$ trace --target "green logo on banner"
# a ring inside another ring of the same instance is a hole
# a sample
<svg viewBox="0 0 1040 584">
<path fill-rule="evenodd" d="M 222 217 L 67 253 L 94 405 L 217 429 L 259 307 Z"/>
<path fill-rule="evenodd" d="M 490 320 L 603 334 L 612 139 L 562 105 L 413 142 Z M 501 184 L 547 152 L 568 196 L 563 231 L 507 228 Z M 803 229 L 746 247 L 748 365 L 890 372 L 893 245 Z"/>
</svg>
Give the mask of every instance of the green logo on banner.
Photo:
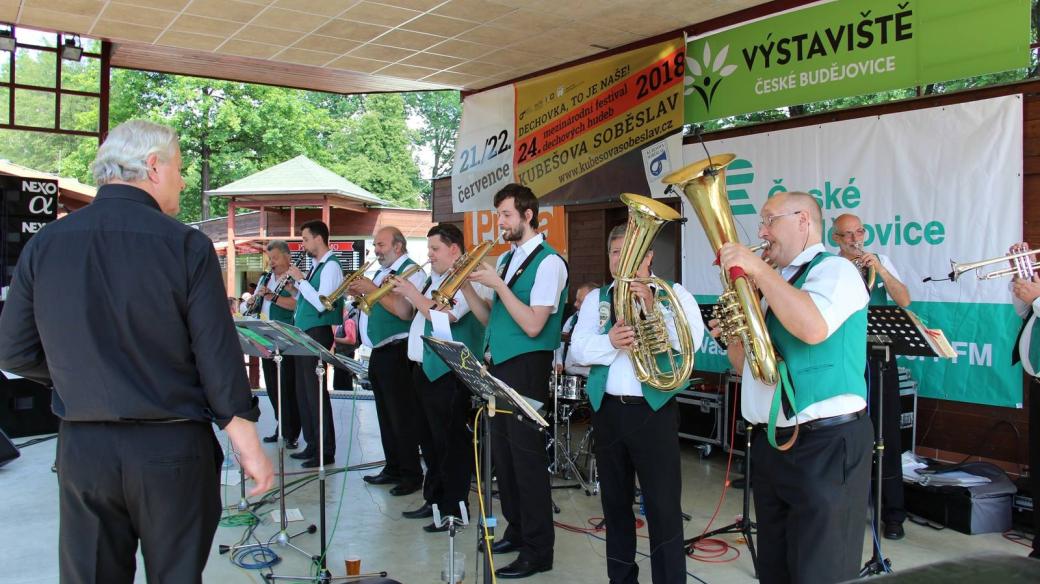
<svg viewBox="0 0 1040 584">
<path fill-rule="evenodd" d="M 747 190 L 753 182 L 754 176 L 751 162 L 744 159 L 735 159 L 727 168 L 726 180 L 727 186 L 727 192 L 733 215 L 756 215 L 757 211 L 751 201 Z"/>
<path fill-rule="evenodd" d="M 796 10 L 688 42 L 685 99 L 686 124 L 792 105 L 898 89 L 1028 67 L 1030 63 L 1030 0 L 904 0 L 840 0 Z"/>
</svg>

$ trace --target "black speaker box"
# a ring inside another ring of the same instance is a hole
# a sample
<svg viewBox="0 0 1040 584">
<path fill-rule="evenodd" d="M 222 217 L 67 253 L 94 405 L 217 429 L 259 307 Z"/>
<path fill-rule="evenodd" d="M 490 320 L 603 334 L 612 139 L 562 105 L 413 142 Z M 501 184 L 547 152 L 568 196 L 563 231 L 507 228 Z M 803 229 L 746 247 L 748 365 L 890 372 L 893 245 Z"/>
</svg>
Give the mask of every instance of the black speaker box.
<svg viewBox="0 0 1040 584">
<path fill-rule="evenodd" d="M 20 453 L 4 432 L 0 429 L 0 466 L 2 466 L 14 459 L 19 457 Z"/>
<path fill-rule="evenodd" d="M 39 384 L 23 379 L 7 379 L 0 375 L 0 427 L 9 437 L 21 437 L 57 433 L 60 419 L 53 414 L 50 407 L 51 399 L 51 390 Z"/>
</svg>

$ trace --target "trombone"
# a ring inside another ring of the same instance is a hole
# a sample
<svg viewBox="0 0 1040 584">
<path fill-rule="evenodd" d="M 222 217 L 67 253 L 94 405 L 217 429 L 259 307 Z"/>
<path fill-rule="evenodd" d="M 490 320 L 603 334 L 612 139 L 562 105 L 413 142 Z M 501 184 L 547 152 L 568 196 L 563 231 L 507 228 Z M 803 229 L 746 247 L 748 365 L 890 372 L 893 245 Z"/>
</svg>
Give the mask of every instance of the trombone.
<svg viewBox="0 0 1040 584">
<path fill-rule="evenodd" d="M 1040 253 L 1040 249 L 1036 249 L 1013 253 L 991 259 L 968 263 L 958 263 L 951 260 L 951 271 L 948 276 L 952 281 L 956 281 L 964 274 L 971 271 L 975 271 L 979 280 L 990 280 L 1008 276 L 1016 276 L 1027 279 L 1031 279 L 1035 272 L 1040 269 L 1040 260 L 1029 257 Z M 983 267 L 1008 261 L 1012 262 L 1014 266 L 982 274 L 979 270 Z"/>
</svg>

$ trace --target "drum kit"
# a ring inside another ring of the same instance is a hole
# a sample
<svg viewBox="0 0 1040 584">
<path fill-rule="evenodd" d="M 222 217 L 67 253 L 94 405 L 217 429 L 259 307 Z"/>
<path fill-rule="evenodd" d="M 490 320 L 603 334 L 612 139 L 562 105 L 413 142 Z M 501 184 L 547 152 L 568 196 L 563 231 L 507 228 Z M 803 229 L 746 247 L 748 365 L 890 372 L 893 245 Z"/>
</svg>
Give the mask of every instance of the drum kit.
<svg viewBox="0 0 1040 584">
<path fill-rule="evenodd" d="M 579 483 L 576 487 L 584 489 L 588 496 L 599 494 L 599 484 L 593 448 L 594 441 L 592 424 L 588 417 L 591 410 L 585 389 L 586 377 L 576 375 L 554 374 L 550 379 L 550 392 L 553 398 L 553 407 L 547 416 L 551 421 L 551 431 L 548 435 L 547 447 L 550 451 L 550 461 L 549 470 L 552 475 L 565 480 L 575 480 Z M 585 421 L 584 432 L 578 424 Z"/>
</svg>

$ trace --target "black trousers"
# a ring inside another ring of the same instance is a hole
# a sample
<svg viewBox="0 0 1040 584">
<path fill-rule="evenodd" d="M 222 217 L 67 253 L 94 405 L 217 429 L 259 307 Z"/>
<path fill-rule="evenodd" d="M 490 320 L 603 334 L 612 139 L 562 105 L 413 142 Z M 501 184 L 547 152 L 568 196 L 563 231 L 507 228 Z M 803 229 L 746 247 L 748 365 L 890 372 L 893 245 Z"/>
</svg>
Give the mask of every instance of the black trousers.
<svg viewBox="0 0 1040 584">
<path fill-rule="evenodd" d="M 324 409 L 324 454 L 326 458 L 334 457 L 336 449 L 335 430 L 329 393 L 325 389 L 329 380 L 323 377 L 323 386 L 319 387 L 316 372 L 319 360 L 317 357 L 294 357 L 295 361 L 296 389 L 303 435 L 307 445 L 305 451 L 318 457 L 319 427 L 319 407 Z M 318 326 L 304 331 L 313 339 L 326 348 L 332 347 L 333 334 L 331 326 Z"/>
<path fill-rule="evenodd" d="M 459 515 L 459 501 L 465 503 L 468 511 L 470 489 L 474 467 L 472 440 L 473 436 L 467 425 L 472 407 L 469 391 L 459 383 L 454 374 L 450 372 L 433 381 L 429 380 L 420 365 L 413 368 L 414 385 L 425 416 L 421 425 L 425 435 L 420 441 L 427 469 L 423 492 L 426 502 L 437 504 L 442 515 Z"/>
<path fill-rule="evenodd" d="M 595 452 L 601 488 L 601 497 L 607 533 L 606 553 L 608 578 L 611 584 L 634 584 L 638 582 L 639 569 L 635 559 L 636 548 L 635 517 L 633 511 L 636 476 L 644 499 L 650 540 L 652 581 L 656 584 L 684 584 L 687 580 L 681 504 L 681 475 L 678 433 L 679 425 L 678 404 L 672 399 L 656 412 L 645 403 L 625 404 L 606 397 L 599 410 L 593 413 L 593 425 L 596 439 Z"/>
<path fill-rule="evenodd" d="M 866 520 L 873 429 L 869 418 L 865 416 L 852 422 L 812 431 L 802 431 L 792 449 L 782 452 L 770 446 L 764 431 L 757 431 L 752 444 L 752 482 L 758 533 L 758 571 L 761 584 L 829 584 L 856 578 L 861 567 Z"/>
<path fill-rule="evenodd" d="M 278 398 L 277 367 L 273 359 L 262 359 L 262 365 L 267 392 L 277 421 L 282 415 L 282 431 L 284 438 L 288 441 L 294 441 L 298 439 L 301 429 L 300 410 L 295 387 L 296 381 L 294 357 L 283 357 L 281 365 L 281 390 L 282 394 L 281 413 L 279 411 Z"/>
<path fill-rule="evenodd" d="M 351 371 L 344 369 L 336 368 L 333 374 L 333 390 L 350 391 L 353 389 L 354 375 Z M 336 345 L 336 354 L 354 359 L 355 351 L 352 349 L 348 351 L 343 345 Z"/>
<path fill-rule="evenodd" d="M 419 424 L 425 421 L 413 388 L 412 363 L 407 356 L 407 341 L 401 340 L 372 350 L 369 366 L 369 377 L 375 399 L 377 416 L 386 465 L 383 472 L 389 475 L 398 477 L 405 482 L 421 483 L 423 476 L 419 451 L 419 439 L 422 434 Z"/>
<path fill-rule="evenodd" d="M 1030 382 L 1029 411 L 1028 417 L 1029 427 L 1028 439 L 1030 474 L 1030 489 L 1033 499 L 1033 519 L 1034 533 L 1040 534 L 1040 482 L 1040 381 L 1035 378 Z M 1040 537 L 1034 536 L 1033 541 L 1033 551 L 1030 556 L 1040 558 Z"/>
<path fill-rule="evenodd" d="M 544 435 L 530 425 L 520 421 L 511 415 L 497 415 L 491 419 L 492 453 L 503 514 L 509 524 L 502 538 L 522 547 L 518 557 L 537 564 L 551 564 L 553 560 L 554 531 L 548 455 Z M 553 353 L 548 350 L 523 354 L 490 367 L 490 373 L 504 382 L 522 395 L 545 403 L 549 402 L 549 383 Z"/>
<path fill-rule="evenodd" d="M 223 457 L 210 424 L 192 422 L 164 424 L 61 422 L 57 458 L 60 501 L 59 570 L 62 584 L 128 584 L 134 581 L 137 548 L 140 541 L 148 582 L 200 583 L 221 511 L 219 471 Z"/>
<path fill-rule="evenodd" d="M 883 382 L 883 407 L 881 425 L 885 447 L 882 457 L 882 480 L 881 484 L 882 498 L 881 520 L 885 523 L 903 523 L 906 518 L 901 460 L 902 447 L 901 440 L 901 403 L 899 393 L 898 371 L 894 353 L 885 366 Z M 872 421 L 876 429 L 879 422 L 878 417 L 878 386 L 881 375 L 875 361 L 868 359 L 870 384 L 869 391 L 869 404 Z M 872 484 L 876 475 L 873 470 L 870 475 Z"/>
</svg>

